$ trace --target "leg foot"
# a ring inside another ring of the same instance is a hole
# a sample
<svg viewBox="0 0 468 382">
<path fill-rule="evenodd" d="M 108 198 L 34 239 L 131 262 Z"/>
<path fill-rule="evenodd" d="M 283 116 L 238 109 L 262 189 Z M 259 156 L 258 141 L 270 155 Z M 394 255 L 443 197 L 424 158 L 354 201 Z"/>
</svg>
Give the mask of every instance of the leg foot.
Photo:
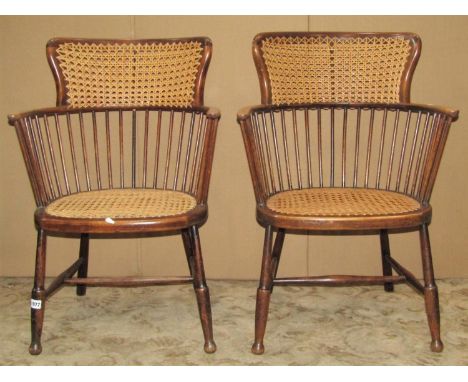
<svg viewBox="0 0 468 382">
<path fill-rule="evenodd" d="M 436 352 L 438 353 L 442 352 L 444 347 L 443 343 L 440 339 L 438 340 L 433 340 L 431 343 L 431 350 L 432 352 Z"/>
<path fill-rule="evenodd" d="M 271 294 L 269 290 L 262 289 L 258 289 L 257 292 L 256 310 L 255 321 L 255 338 L 254 342 L 252 346 L 252 353 L 257 354 L 264 354 L 264 348 L 263 341 L 265 333 L 268 315 L 269 309 L 269 305 Z"/>
<path fill-rule="evenodd" d="M 213 333 L 211 307 L 210 296 L 208 287 L 206 283 L 200 241 L 197 226 L 192 226 L 189 231 L 189 242 L 186 238 L 186 251 L 191 249 L 192 257 L 188 256 L 189 264 L 189 269 L 193 263 L 192 277 L 193 275 L 193 285 L 196 295 L 200 318 L 205 342 L 204 349 L 206 353 L 214 353 L 216 350 L 216 345 L 213 338 Z"/>
<path fill-rule="evenodd" d="M 214 341 L 208 341 L 210 342 L 206 342 L 204 346 L 204 351 L 209 354 L 216 352 L 217 348 L 217 347 Z"/>
<path fill-rule="evenodd" d="M 42 351 L 42 347 L 40 343 L 31 343 L 31 344 L 29 348 L 29 353 L 32 355 L 37 355 L 41 354 Z"/>
<path fill-rule="evenodd" d="M 263 341 L 268 317 L 269 305 L 273 283 L 274 272 L 276 271 L 276 265 L 273 264 L 272 253 L 272 243 L 273 231 L 271 226 L 268 226 L 265 231 L 264 245 L 263 250 L 262 265 L 259 286 L 257 290 L 255 321 L 255 339 L 251 349 L 253 353 L 258 355 L 264 353 L 264 348 Z M 283 230 L 282 235 L 285 234 Z"/>
<path fill-rule="evenodd" d="M 214 353 L 217 348 L 213 338 L 213 330 L 212 325 L 210 297 L 208 288 L 203 288 L 195 289 L 199 311 L 203 334 L 205 339 L 204 350 L 207 353 Z"/>
<path fill-rule="evenodd" d="M 258 355 L 262 355 L 264 352 L 264 347 L 263 343 L 259 343 L 255 342 L 252 346 L 251 351 L 253 354 Z"/>
<path fill-rule="evenodd" d="M 424 296 L 426 312 L 431 336 L 432 340 L 431 345 L 431 350 L 434 352 L 441 352 L 443 349 L 443 345 L 440 334 L 440 314 L 439 307 L 438 290 L 435 282 L 434 275 L 428 228 L 426 224 L 425 224 L 420 227 L 420 239 L 422 259 L 424 282 Z"/>
</svg>

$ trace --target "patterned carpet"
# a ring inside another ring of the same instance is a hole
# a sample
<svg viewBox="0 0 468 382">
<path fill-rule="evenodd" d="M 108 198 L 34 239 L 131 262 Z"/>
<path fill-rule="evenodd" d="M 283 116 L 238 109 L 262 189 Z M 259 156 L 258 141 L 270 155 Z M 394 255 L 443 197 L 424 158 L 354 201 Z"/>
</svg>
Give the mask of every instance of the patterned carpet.
<svg viewBox="0 0 468 382">
<path fill-rule="evenodd" d="M 209 281 L 211 293 L 215 335 L 219 351 L 210 355 L 203 353 L 203 342 L 194 293 L 190 285 L 122 289 L 112 288 L 90 288 L 86 297 L 76 297 L 74 288 L 66 287 L 53 296 L 47 305 L 42 343 L 44 352 L 38 356 L 29 356 L 28 349 L 30 332 L 29 313 L 29 295 L 33 280 L 22 278 L 4 278 L 0 280 L 1 329 L 0 365 L 468 365 L 468 279 L 440 280 L 439 286 L 442 320 L 442 337 L 446 348 L 442 354 L 431 353 L 429 349 L 430 337 L 425 314 L 423 299 L 407 286 L 397 285 L 394 293 L 385 293 L 382 287 L 317 288 L 295 287 L 278 287 L 274 290 L 265 340 L 266 352 L 262 357 L 250 353 L 253 331 L 256 285 L 253 281 Z"/>
</svg>

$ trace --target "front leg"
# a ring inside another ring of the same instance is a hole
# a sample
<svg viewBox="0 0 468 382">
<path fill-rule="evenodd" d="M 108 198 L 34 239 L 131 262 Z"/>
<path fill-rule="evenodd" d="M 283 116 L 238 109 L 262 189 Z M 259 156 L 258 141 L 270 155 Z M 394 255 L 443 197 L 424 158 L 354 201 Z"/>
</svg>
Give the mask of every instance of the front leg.
<svg viewBox="0 0 468 382">
<path fill-rule="evenodd" d="M 36 255 L 35 271 L 34 284 L 31 295 L 31 344 L 29 348 L 30 354 L 37 355 L 42 352 L 41 339 L 43 325 L 45 306 L 45 288 L 46 250 L 46 241 L 47 237 L 45 232 L 41 229 L 38 232 Z"/>
</svg>

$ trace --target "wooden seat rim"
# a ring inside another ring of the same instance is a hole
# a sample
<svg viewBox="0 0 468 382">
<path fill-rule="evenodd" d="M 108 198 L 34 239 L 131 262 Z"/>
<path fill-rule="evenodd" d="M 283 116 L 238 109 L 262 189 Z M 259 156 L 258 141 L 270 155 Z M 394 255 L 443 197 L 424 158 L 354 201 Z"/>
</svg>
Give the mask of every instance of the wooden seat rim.
<svg viewBox="0 0 468 382">
<path fill-rule="evenodd" d="M 147 218 L 123 218 L 115 219 L 113 223 L 109 223 L 102 219 L 83 219 L 60 217 L 47 214 L 44 207 L 38 208 L 35 213 L 35 222 L 37 226 L 47 232 L 66 233 L 100 233 L 104 234 L 121 233 L 143 233 L 160 232 L 185 229 L 195 225 L 200 226 L 206 222 L 208 215 L 208 208 L 206 204 L 199 204 L 184 214 L 170 216 Z"/>
<path fill-rule="evenodd" d="M 417 227 L 422 224 L 430 222 L 432 214 L 432 207 L 429 205 L 420 207 L 421 209 L 407 213 L 388 215 L 362 216 L 315 216 L 289 215 L 278 213 L 262 205 L 257 205 L 256 212 L 257 222 L 264 227 L 271 226 L 278 228 L 301 230 L 315 230 L 319 231 L 326 230 L 361 230 L 392 229 Z"/>
</svg>

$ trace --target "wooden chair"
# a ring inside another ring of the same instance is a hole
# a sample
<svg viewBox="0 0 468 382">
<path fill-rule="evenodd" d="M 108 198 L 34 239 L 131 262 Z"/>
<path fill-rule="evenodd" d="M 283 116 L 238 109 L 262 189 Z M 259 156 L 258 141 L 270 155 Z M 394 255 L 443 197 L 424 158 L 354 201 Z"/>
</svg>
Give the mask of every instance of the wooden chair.
<svg viewBox="0 0 468 382">
<path fill-rule="evenodd" d="M 47 57 L 54 75 L 57 89 L 57 107 L 33 111 L 9 116 L 9 123 L 15 127 L 36 201 L 35 223 L 38 230 L 35 276 L 31 302 L 32 343 L 29 350 L 32 355 L 41 354 L 41 337 L 46 299 L 63 285 L 77 285 L 77 295 L 85 295 L 87 286 L 142 286 L 192 283 L 195 290 L 205 342 L 204 349 L 208 354 L 217 350 L 213 337 L 209 290 L 205 279 L 198 228 L 207 220 L 207 197 L 219 114 L 217 110 L 203 106 L 203 89 L 213 46 L 207 37 L 181 39 L 145 40 L 52 39 L 47 43 Z M 122 278 L 87 277 L 89 240 L 90 236 L 141 235 L 181 233 L 190 272 L 189 277 L 145 278 L 126 277 Z M 78 259 L 45 289 L 46 248 L 47 235 L 79 235 L 81 241 Z"/>
<path fill-rule="evenodd" d="M 431 350 L 437 352 L 442 351 L 437 287 L 434 278 L 428 231 L 432 210 L 429 201 L 451 122 L 457 120 L 458 112 L 440 107 L 410 104 L 410 88 L 412 76 L 420 54 L 421 44 L 419 37 L 408 33 L 261 33 L 253 40 L 253 54 L 260 82 L 262 105 L 243 109 L 238 114 L 257 203 L 257 220 L 265 229 L 263 258 L 256 304 L 254 354 L 262 354 L 270 298 L 274 285 L 309 285 L 334 286 L 383 284 L 387 292 L 393 291 L 393 283 L 406 282 L 423 295 L 432 339 Z M 285 234 L 288 230 L 302 233 L 375 233 L 380 235 L 383 276 L 347 276 L 343 275 L 276 278 Z M 388 234 L 390 230 L 419 230 L 424 278 L 424 285 L 390 255 Z"/>
</svg>

